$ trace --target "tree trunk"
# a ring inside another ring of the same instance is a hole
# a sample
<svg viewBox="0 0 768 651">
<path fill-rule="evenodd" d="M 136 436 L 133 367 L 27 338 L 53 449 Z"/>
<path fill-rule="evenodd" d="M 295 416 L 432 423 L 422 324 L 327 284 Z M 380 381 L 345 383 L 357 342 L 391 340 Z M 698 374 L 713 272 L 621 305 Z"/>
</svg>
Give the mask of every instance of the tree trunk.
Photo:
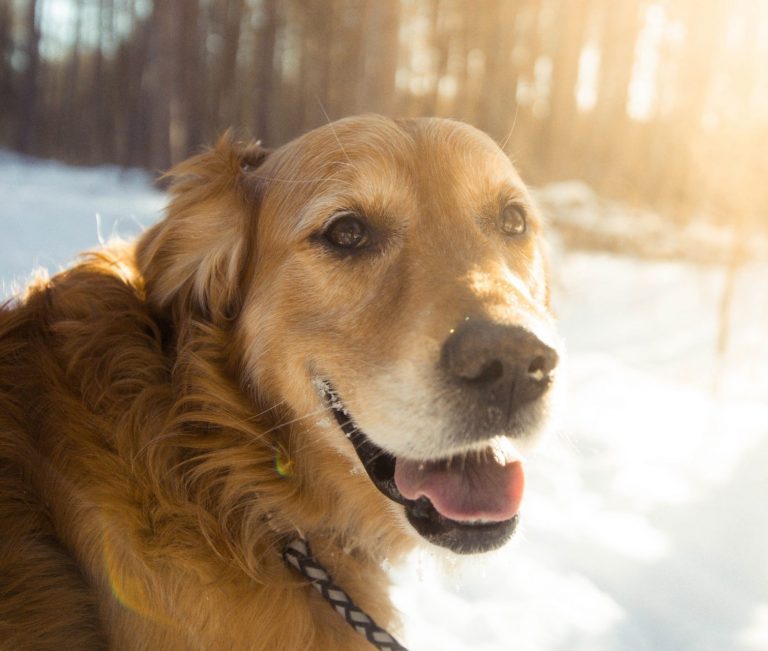
<svg viewBox="0 0 768 651">
<path fill-rule="evenodd" d="M 16 146 L 21 153 L 31 153 L 34 145 L 34 134 L 38 126 L 37 122 L 39 90 L 40 59 L 39 44 L 40 40 L 39 11 L 42 2 L 38 0 L 28 0 L 28 4 L 25 27 L 26 59 L 26 65 L 22 81 L 18 113 L 19 125 Z"/>
<path fill-rule="evenodd" d="M 592 0 L 571 0 L 558 4 L 558 13 L 555 25 L 563 28 L 562 37 L 557 44 L 553 60 L 553 67 L 548 126 L 545 131 L 546 137 L 542 144 L 544 160 L 542 162 L 549 174 L 569 173 L 560 162 L 563 158 L 567 161 L 573 157 L 573 149 L 576 139 L 576 127 L 579 123 L 579 112 L 576 100 L 576 89 L 578 78 L 581 52 L 584 46 L 585 30 L 589 14 L 593 4 Z"/>
<path fill-rule="evenodd" d="M 214 108 L 212 114 L 216 116 L 215 123 L 215 130 L 219 132 L 235 124 L 238 118 L 238 89 L 237 85 L 238 71 L 237 63 L 244 6 L 244 0 L 226 0 L 223 6 L 224 10 L 222 32 L 223 46 L 221 55 L 214 80 L 216 87 L 212 97 Z"/>
<path fill-rule="evenodd" d="M 331 119 L 328 109 L 329 105 L 329 88 L 331 69 L 331 43 L 333 42 L 336 4 L 336 0 L 307 0 L 302 3 L 302 36 L 301 69 L 299 89 L 302 97 L 302 116 L 301 131 L 313 128 Z"/>
<path fill-rule="evenodd" d="M 641 0 L 624 0 L 620 3 L 613 0 L 603 0 L 602 8 L 604 19 L 600 45 L 601 57 L 597 103 L 592 114 L 593 122 L 592 126 L 593 142 L 597 157 L 603 165 L 610 165 L 625 158 L 629 123 L 629 116 L 627 110 L 630 83 L 634 64 L 636 43 L 642 25 Z M 609 168 L 614 170 L 620 174 L 617 168 Z M 613 178 L 617 183 L 620 178 Z"/>
<path fill-rule="evenodd" d="M 368 112 L 373 111 L 390 115 L 394 112 L 396 103 L 396 76 L 399 54 L 400 0 L 367 0 L 363 26 L 365 49 L 362 78 L 358 80 L 358 92 L 357 107 L 360 112 Z"/>
<path fill-rule="evenodd" d="M 15 101 L 13 71 L 11 60 L 13 47 L 12 30 L 12 22 L 13 14 L 10 3 L 1 3 L 0 8 L 0 97 L 6 98 L 0 105 L 0 136 L 5 135 L 5 129 L 12 118 Z"/>
<path fill-rule="evenodd" d="M 172 163 L 176 163 L 185 158 L 200 145 L 203 139 L 206 72 L 204 60 L 200 48 L 205 34 L 200 28 L 199 0 L 187 0 L 174 5 L 176 31 L 175 38 L 176 46 L 171 54 L 173 58 L 173 75 L 170 102 L 170 150 Z"/>
<path fill-rule="evenodd" d="M 275 50 L 277 37 L 278 21 L 277 0 L 262 0 L 262 20 L 256 37 L 253 68 L 256 72 L 257 80 L 251 100 L 255 103 L 255 121 L 253 129 L 256 137 L 270 143 L 273 136 L 273 132 L 271 120 L 271 111 L 276 104 L 273 95 L 276 91 L 275 86 Z"/>
</svg>

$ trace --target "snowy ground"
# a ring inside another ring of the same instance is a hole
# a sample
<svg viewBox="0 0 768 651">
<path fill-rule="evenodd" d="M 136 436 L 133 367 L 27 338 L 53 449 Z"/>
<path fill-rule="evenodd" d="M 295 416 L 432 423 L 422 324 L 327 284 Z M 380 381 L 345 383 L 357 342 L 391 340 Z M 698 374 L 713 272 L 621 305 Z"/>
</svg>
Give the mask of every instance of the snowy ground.
<svg viewBox="0 0 768 651">
<path fill-rule="evenodd" d="M 72 262 L 77 254 L 115 236 L 131 237 L 158 218 L 165 203 L 164 195 L 152 189 L 149 176 L 139 171 L 123 171 L 116 167 L 102 167 L 95 169 L 69 167 L 57 162 L 25 159 L 6 151 L 0 150 L 0 284 L 0 301 L 24 286 L 35 269 L 45 269 L 52 275 Z"/>
<path fill-rule="evenodd" d="M 569 350 L 565 389 L 553 428 L 530 464 L 521 535 L 503 552 L 449 568 L 426 552 L 393 571 L 396 583 L 393 595 L 404 614 L 405 630 L 402 638 L 415 651 L 754 651 L 768 648 L 768 263 L 753 262 L 739 272 L 731 315 L 732 336 L 725 356 L 716 357 L 717 315 L 724 279 L 722 267 L 642 261 L 614 255 L 562 251 L 555 240 L 556 303 Z M 87 170 L 23 159 L 0 151 L 0 296 L 9 296 L 38 264 L 54 272 L 71 261 L 76 253 L 116 234 L 131 236 L 156 219 L 165 200 L 140 173 L 125 174 L 111 168 Z"/>
</svg>

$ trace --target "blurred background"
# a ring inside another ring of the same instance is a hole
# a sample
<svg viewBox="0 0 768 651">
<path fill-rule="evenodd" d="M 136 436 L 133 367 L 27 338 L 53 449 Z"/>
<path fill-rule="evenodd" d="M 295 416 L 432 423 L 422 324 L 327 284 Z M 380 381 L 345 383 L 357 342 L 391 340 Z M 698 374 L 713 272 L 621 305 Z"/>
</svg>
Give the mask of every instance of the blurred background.
<svg viewBox="0 0 768 651">
<path fill-rule="evenodd" d="M 581 178 L 602 195 L 657 209 L 679 221 L 699 219 L 767 227 L 768 187 L 768 3 L 761 0 L 125 0 L 3 0 L 0 13 L 0 143 L 21 152 L 87 164 L 109 163 L 165 170 L 231 125 L 273 147 L 332 118 L 369 111 L 401 116 L 437 115 L 461 118 L 490 133 L 517 160 L 526 178 L 537 184 L 564 178 Z"/>
<path fill-rule="evenodd" d="M 395 116 L 439 115 L 463 119 L 490 133 L 514 160 L 550 222 L 554 301 L 568 352 L 559 383 L 563 390 L 552 429 L 531 461 L 520 536 L 501 553 L 449 570 L 428 552 L 393 570 L 393 596 L 403 613 L 403 638 L 414 651 L 765 651 L 768 647 L 768 115 L 768 0 L 0 0 L 0 300 L 18 295 L 36 265 L 56 272 L 84 249 L 103 244 L 113 235 L 133 236 L 162 215 L 165 198 L 156 175 L 229 128 L 273 147 L 332 119 L 370 110 Z"/>
</svg>

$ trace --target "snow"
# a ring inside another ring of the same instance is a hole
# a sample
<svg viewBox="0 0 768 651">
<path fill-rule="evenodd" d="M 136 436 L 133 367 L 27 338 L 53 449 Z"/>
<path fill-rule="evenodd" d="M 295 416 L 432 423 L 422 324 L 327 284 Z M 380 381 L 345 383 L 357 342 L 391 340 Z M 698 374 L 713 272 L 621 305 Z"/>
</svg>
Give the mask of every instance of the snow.
<svg viewBox="0 0 768 651">
<path fill-rule="evenodd" d="M 635 255 L 655 259 L 678 259 L 682 257 L 702 263 L 727 263 L 737 249 L 758 257 L 768 257 L 768 236 L 752 234 L 745 238 L 746 231 L 714 225 L 704 220 L 693 220 L 684 225 L 652 211 L 629 207 L 621 203 L 600 197 L 587 185 L 578 181 L 554 183 L 535 190 L 534 194 L 538 202 L 544 209 L 550 222 L 569 243 L 583 247 L 607 250 L 632 251 Z"/>
<path fill-rule="evenodd" d="M 510 545 L 496 554 L 447 562 L 441 554 L 422 551 L 391 572 L 396 582 L 391 595 L 403 613 L 404 629 L 399 637 L 413 650 L 536 651 L 752 651 L 768 648 L 768 383 L 768 261 L 753 260 L 738 271 L 730 317 L 731 337 L 724 353 L 717 356 L 718 312 L 725 280 L 725 266 L 685 263 L 674 257 L 661 261 L 566 249 L 553 234 L 555 303 L 568 348 L 554 421 L 537 452 L 529 457 L 521 530 Z M 111 168 L 77 169 L 0 152 L 0 221 L 5 236 L 0 240 L 0 288 L 6 297 L 22 284 L 35 265 L 47 266 L 53 272 L 113 233 L 131 237 L 158 217 L 165 200 L 144 174 Z M 574 196 L 573 186 L 543 189 L 543 205 L 563 205 L 561 195 Z M 593 200 L 588 189 L 577 188 L 582 206 Z M 573 221 L 589 222 L 581 212 Z"/>
<path fill-rule="evenodd" d="M 0 302 L 24 287 L 37 268 L 43 268 L 53 274 L 71 263 L 78 254 L 114 237 L 130 238 L 157 219 L 165 203 L 165 195 L 151 187 L 149 174 L 136 170 L 124 171 L 116 167 L 82 168 L 68 167 L 58 162 L 29 159 L 0 150 L 0 222 L 3 236 L 0 242 Z"/>
</svg>

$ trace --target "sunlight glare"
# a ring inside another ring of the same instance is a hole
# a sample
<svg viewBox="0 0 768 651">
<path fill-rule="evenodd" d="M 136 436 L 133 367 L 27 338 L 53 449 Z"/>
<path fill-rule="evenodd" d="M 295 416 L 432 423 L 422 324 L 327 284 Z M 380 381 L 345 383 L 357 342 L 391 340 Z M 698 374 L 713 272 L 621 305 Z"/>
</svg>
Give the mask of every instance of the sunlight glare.
<svg viewBox="0 0 768 651">
<path fill-rule="evenodd" d="M 600 51 L 596 43 L 592 42 L 586 45 L 582 50 L 580 56 L 578 77 L 576 91 L 577 105 L 580 111 L 587 112 L 593 109 L 597 102 L 597 97 L 598 79 L 600 64 Z"/>
</svg>

